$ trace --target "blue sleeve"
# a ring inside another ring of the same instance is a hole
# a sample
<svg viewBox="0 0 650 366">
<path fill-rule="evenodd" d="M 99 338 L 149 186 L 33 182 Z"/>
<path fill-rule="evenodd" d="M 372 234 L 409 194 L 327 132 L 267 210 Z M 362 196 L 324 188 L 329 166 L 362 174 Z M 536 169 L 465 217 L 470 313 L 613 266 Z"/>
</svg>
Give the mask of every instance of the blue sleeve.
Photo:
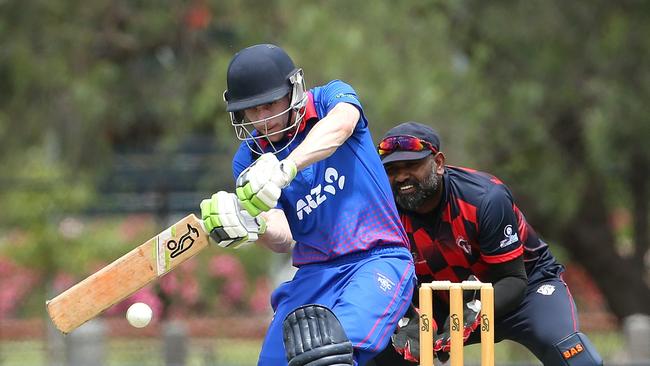
<svg viewBox="0 0 650 366">
<path fill-rule="evenodd" d="M 339 103 L 344 102 L 355 106 L 360 112 L 360 119 L 357 125 L 357 128 L 366 128 L 368 123 L 367 121 L 362 106 L 354 89 L 348 84 L 340 80 L 334 80 L 320 88 L 320 98 L 319 98 L 326 115 Z"/>
<path fill-rule="evenodd" d="M 478 239 L 481 251 L 485 255 L 492 257 L 500 262 L 509 259 L 517 253 L 522 245 L 519 238 L 518 231 L 517 217 L 513 209 L 513 201 L 510 193 L 506 187 L 502 184 L 498 184 L 493 186 L 485 195 L 478 213 L 479 234 Z"/>
<path fill-rule="evenodd" d="M 240 145 L 238 150 L 233 158 L 232 166 L 234 182 L 237 178 L 241 173 L 244 170 L 252 163 L 252 152 L 248 148 L 245 142 Z"/>
</svg>

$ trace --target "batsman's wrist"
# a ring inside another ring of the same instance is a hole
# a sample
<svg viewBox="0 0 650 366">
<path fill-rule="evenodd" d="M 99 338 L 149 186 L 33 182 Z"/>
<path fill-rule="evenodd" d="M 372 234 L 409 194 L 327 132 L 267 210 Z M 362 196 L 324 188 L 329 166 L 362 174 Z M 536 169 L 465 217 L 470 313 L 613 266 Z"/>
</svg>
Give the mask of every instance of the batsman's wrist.
<svg viewBox="0 0 650 366">
<path fill-rule="evenodd" d="M 286 158 L 280 162 L 280 167 L 281 171 L 285 174 L 287 179 L 286 183 L 287 185 L 294 179 L 297 174 L 297 166 L 295 162 L 291 159 L 290 158 Z"/>
</svg>

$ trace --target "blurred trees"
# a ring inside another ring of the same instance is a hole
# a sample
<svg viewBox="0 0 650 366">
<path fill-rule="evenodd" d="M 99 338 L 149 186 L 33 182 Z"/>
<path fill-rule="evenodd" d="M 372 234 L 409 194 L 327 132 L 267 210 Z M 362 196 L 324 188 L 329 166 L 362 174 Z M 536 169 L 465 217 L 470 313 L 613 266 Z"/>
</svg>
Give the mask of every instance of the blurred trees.
<svg viewBox="0 0 650 366">
<path fill-rule="evenodd" d="M 612 311 L 620 317 L 639 312 L 648 312 L 650 296 L 648 268 L 650 243 L 648 232 L 650 147 L 645 141 L 650 135 L 649 111 L 647 101 L 650 90 L 650 73 L 646 65 L 650 59 L 650 43 L 647 38 L 650 4 L 635 2 L 515 2 L 487 3 L 472 1 L 457 7 L 447 7 L 452 42 L 470 59 L 472 84 L 481 90 L 480 101 L 469 103 L 468 110 L 477 112 L 473 125 L 476 133 L 473 137 L 481 164 L 493 168 L 514 187 L 541 233 L 564 246 L 572 259 L 586 267 L 608 299 Z M 633 216 L 625 232 L 617 231 L 613 221 L 622 209 Z M 474 106 L 482 104 L 490 109 L 482 113 Z"/>
<path fill-rule="evenodd" d="M 650 6 L 643 2 L 502 1 L 498 2 L 423 0 L 405 2 L 336 0 L 311 4 L 296 0 L 244 1 L 228 0 L 154 1 L 0 1 L 0 199 L 0 251 L 10 247 L 10 234 L 20 229 L 30 236 L 30 255 L 21 257 L 46 272 L 63 266 L 52 257 L 71 243 L 57 229 L 65 214 L 84 212 L 98 201 L 96 189 L 105 178 L 117 151 L 142 148 L 163 158 L 192 134 L 211 137 L 226 151 L 215 155 L 213 169 L 196 189 L 228 188 L 231 183 L 229 153 L 236 145 L 222 102 L 227 63 L 234 52 L 253 43 L 270 42 L 282 45 L 304 69 L 310 87 L 337 77 L 351 83 L 358 91 L 376 137 L 398 122 L 416 120 L 430 124 L 440 131 L 449 162 L 490 171 L 508 182 L 528 218 L 552 246 L 562 245 L 571 259 L 585 266 L 607 298 L 617 317 L 648 311 L 649 182 L 650 148 L 644 141 L 650 134 L 647 101 L 650 90 L 648 64 Z M 633 219 L 618 226 L 612 220 L 627 213 Z"/>
</svg>

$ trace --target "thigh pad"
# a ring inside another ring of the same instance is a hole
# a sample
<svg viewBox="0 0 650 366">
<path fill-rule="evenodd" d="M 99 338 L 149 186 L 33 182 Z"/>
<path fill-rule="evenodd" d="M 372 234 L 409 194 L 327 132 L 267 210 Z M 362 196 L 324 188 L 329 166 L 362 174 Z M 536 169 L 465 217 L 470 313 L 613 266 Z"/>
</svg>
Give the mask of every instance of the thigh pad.
<svg viewBox="0 0 650 366">
<path fill-rule="evenodd" d="M 283 323 L 283 338 L 287 359 L 289 366 L 301 366 L 309 364 L 309 366 L 342 365 L 353 365 L 353 347 L 339 321 L 333 312 L 325 306 L 312 304 L 302 306 L 287 315 Z"/>
</svg>

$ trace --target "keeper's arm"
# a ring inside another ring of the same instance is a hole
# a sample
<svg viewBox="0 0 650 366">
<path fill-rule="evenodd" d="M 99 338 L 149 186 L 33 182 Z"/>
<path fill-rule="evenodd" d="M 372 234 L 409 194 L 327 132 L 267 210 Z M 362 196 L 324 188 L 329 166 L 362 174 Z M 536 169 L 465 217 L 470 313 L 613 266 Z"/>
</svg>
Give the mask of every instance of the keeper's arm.
<svg viewBox="0 0 650 366">
<path fill-rule="evenodd" d="M 331 155 L 352 135 L 360 117 L 360 111 L 352 104 L 341 102 L 336 105 L 326 116 L 316 123 L 303 142 L 294 150 L 289 154 L 288 158 L 295 163 L 298 171 L 318 161 L 325 159 Z"/>
<path fill-rule="evenodd" d="M 528 281 L 523 260 L 523 256 L 519 256 L 507 262 L 495 264 L 491 264 L 487 272 L 487 281 L 492 282 L 494 289 L 494 313 L 496 320 L 512 311 L 520 305 L 524 297 Z"/>
<path fill-rule="evenodd" d="M 517 230 L 519 223 L 517 216 L 514 210 L 513 198 L 505 185 L 492 185 L 488 193 L 486 194 L 480 207 L 479 227 L 482 228 L 479 234 L 479 244 L 481 249 L 491 254 L 496 251 L 498 256 L 510 256 L 517 252 L 523 253 L 524 242 L 520 242 L 520 234 Z M 504 262 L 500 261 L 496 263 L 488 260 L 487 281 L 493 283 L 494 291 L 494 313 L 496 320 L 519 306 L 525 295 L 528 281 L 522 253 Z M 505 238 L 507 226 L 512 230 Z M 509 251 L 504 252 L 503 248 Z"/>
</svg>

